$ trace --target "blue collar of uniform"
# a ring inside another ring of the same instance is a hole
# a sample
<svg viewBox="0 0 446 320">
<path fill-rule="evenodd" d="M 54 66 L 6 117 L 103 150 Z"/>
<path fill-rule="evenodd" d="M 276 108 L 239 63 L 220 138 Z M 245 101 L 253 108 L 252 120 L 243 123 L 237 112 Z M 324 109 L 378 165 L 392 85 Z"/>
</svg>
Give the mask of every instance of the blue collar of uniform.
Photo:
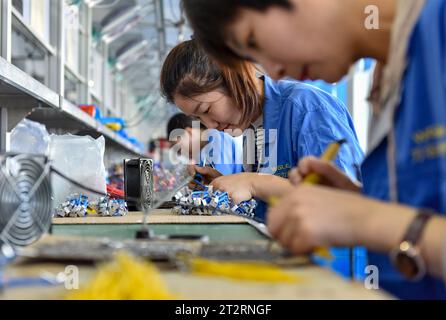
<svg viewBox="0 0 446 320">
<path fill-rule="evenodd" d="M 263 113 L 265 136 L 265 143 L 274 142 L 276 138 L 276 135 L 270 138 L 269 135 L 270 129 L 278 129 L 279 122 L 282 109 L 282 99 L 280 91 L 277 84 L 272 79 L 267 76 L 261 76 L 264 81 L 264 96 Z"/>
</svg>

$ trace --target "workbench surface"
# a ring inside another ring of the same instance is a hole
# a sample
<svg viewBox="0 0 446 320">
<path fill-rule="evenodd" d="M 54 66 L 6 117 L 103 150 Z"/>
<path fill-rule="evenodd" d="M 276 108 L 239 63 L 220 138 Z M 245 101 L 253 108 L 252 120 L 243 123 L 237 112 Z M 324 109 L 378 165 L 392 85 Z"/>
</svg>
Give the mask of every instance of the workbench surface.
<svg viewBox="0 0 446 320">
<path fill-rule="evenodd" d="M 197 276 L 178 271 L 167 270 L 161 269 L 162 276 L 170 290 L 184 299 L 260 299 L 264 300 L 289 299 L 390 299 L 389 295 L 379 290 L 367 290 L 362 283 L 349 281 L 324 268 L 311 264 L 306 264 L 286 270 L 300 276 L 305 281 L 297 284 L 265 284 L 212 277 Z M 237 217 L 215 217 L 214 222 L 208 217 L 172 217 L 168 210 L 157 212 L 149 222 L 151 228 L 157 234 L 188 234 L 207 235 L 211 242 L 244 242 L 267 241 L 260 233 Z M 116 223 L 120 218 L 86 218 L 77 218 L 73 220 L 55 219 L 52 230 L 54 236 L 106 237 L 121 240 L 134 238 L 135 232 L 142 226 L 138 223 L 141 218 L 141 213 L 134 213 L 125 218 L 126 222 Z M 0 294 L 1 299 L 62 299 L 67 292 L 65 288 L 60 287 L 31 287 L 7 290 Z M 38 276 L 44 271 L 56 274 L 64 271 L 66 264 L 44 263 L 26 265 L 18 264 L 10 266 L 5 273 L 10 277 Z M 83 265 L 79 267 L 80 286 L 90 279 L 96 270 L 95 266 Z M 111 223 L 105 223 L 111 219 L 118 219 Z"/>
</svg>

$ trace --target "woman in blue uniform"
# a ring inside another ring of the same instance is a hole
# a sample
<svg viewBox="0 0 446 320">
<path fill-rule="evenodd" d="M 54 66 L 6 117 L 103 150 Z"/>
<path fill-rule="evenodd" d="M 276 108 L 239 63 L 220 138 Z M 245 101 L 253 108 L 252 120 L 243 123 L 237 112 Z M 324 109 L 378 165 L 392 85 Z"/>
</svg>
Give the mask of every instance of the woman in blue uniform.
<svg viewBox="0 0 446 320">
<path fill-rule="evenodd" d="M 273 196 L 282 196 L 293 188 L 288 179 L 288 171 L 296 165 L 301 158 L 311 155 L 320 156 L 330 143 L 343 139 L 347 140 L 348 147 L 342 148 L 336 160 L 337 167 L 353 179 L 359 179 L 356 165 L 362 161 L 363 154 L 359 146 L 350 116 L 345 106 L 336 98 L 314 87 L 294 81 L 273 81 L 267 76 L 258 77 L 253 63 L 245 62 L 233 69 L 222 67 L 213 62 L 195 41 L 191 40 L 178 45 L 169 54 L 163 66 L 161 74 L 161 86 L 163 95 L 171 102 L 176 104 L 184 113 L 199 118 L 207 128 L 228 132 L 234 136 L 244 135 L 244 173 L 222 177 L 208 168 L 196 168 L 201 173 L 210 176 L 214 187 L 227 192 L 235 202 L 240 202 L 254 197 L 264 201 Z M 260 202 L 256 212 L 257 219 L 265 220 L 266 206 L 264 202 Z M 343 251 L 344 260 L 348 260 L 348 254 Z"/>
<path fill-rule="evenodd" d="M 445 215 L 446 210 L 446 49 L 444 45 L 446 30 L 446 0 L 377 0 L 372 7 L 367 0 L 320 1 L 290 0 L 251 2 L 242 1 L 184 0 L 184 6 L 197 38 L 212 55 L 222 62 L 233 65 L 241 59 L 254 60 L 264 66 L 272 78 L 280 78 L 286 75 L 301 79 L 305 78 L 338 81 L 358 58 L 374 57 L 382 67 L 377 73 L 372 97 L 374 101 L 374 121 L 370 138 L 370 150 L 362 166 L 363 188 L 359 187 L 329 164 L 312 159 L 305 159 L 290 176 L 297 185 L 304 175 L 313 171 L 323 175 L 330 186 L 344 190 L 338 191 L 332 188 L 299 186 L 268 214 L 269 229 L 282 243 L 298 254 L 320 245 L 364 245 L 373 251 L 369 255 L 370 263 L 379 266 L 381 287 L 404 299 L 446 298 L 446 288 L 440 279 L 424 275 L 423 264 L 435 277 L 442 274 L 442 248 L 446 234 L 446 219 L 427 213 L 425 207 Z M 419 280 L 410 282 L 406 278 Z"/>
<path fill-rule="evenodd" d="M 242 172 L 242 160 L 241 156 L 242 152 L 242 148 L 241 143 L 226 133 L 213 130 L 209 130 L 193 118 L 182 113 L 178 113 L 170 118 L 167 125 L 167 137 L 173 144 L 171 150 L 186 159 L 186 163 L 195 164 L 199 163 L 200 167 L 208 166 L 213 168 L 223 175 L 229 175 Z"/>
<path fill-rule="evenodd" d="M 356 178 L 355 164 L 362 162 L 362 152 L 359 147 L 351 119 L 344 105 L 336 98 L 314 87 L 294 81 L 282 81 L 274 82 L 267 76 L 257 77 L 255 66 L 248 62 L 238 69 L 223 69 L 212 61 L 193 39 L 178 45 L 169 54 L 163 66 L 161 74 L 161 86 L 163 94 L 170 102 L 174 103 L 186 114 L 200 119 L 207 128 L 227 132 L 234 136 L 244 135 L 244 173 L 227 179 L 220 178 L 214 184 L 228 193 L 237 203 L 255 197 L 265 200 L 272 196 L 281 196 L 291 185 L 287 179 L 289 170 L 302 158 L 309 155 L 320 156 L 330 143 L 343 139 L 347 140 L 350 148 L 342 148 L 336 162 L 337 166 L 351 177 Z M 265 209 L 260 209 L 257 213 L 260 219 L 264 219 Z"/>
</svg>

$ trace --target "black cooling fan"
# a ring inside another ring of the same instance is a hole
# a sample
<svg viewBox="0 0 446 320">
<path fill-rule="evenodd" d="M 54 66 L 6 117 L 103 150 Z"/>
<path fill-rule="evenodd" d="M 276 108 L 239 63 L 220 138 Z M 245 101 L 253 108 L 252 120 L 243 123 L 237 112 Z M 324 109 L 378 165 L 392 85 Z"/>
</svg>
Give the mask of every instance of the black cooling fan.
<svg viewBox="0 0 446 320">
<path fill-rule="evenodd" d="M 152 208 L 154 197 L 153 167 L 153 161 L 150 159 L 124 159 L 124 181 L 125 193 L 129 210 L 132 211 L 139 210 L 146 211 Z"/>
<path fill-rule="evenodd" d="M 7 154 L 0 157 L 0 242 L 6 243 L 14 248 L 26 246 L 38 240 L 42 235 L 48 231 L 51 225 L 52 217 L 51 185 L 50 180 L 50 167 L 45 157 L 26 155 L 13 155 Z"/>
</svg>

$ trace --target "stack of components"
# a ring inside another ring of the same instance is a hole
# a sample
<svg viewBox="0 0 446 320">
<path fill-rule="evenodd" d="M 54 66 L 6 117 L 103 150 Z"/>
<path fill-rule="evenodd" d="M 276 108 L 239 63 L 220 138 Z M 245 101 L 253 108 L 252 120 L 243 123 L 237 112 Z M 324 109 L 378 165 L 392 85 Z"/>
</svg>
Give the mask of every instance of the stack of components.
<svg viewBox="0 0 446 320">
<path fill-rule="evenodd" d="M 257 202 L 253 199 L 236 204 L 232 201 L 227 193 L 217 190 L 213 191 L 213 189 L 210 185 L 209 187 L 204 187 L 204 190 L 199 190 L 193 191 L 187 187 L 177 192 L 174 198 L 176 202 L 177 206 L 173 208 L 173 213 L 185 215 L 214 215 L 227 214 L 238 215 L 250 218 L 254 218 Z"/>
<path fill-rule="evenodd" d="M 107 196 L 101 197 L 95 200 L 90 201 L 86 195 L 73 194 L 67 197 L 66 201 L 61 204 L 55 209 L 55 217 L 84 217 L 88 215 L 113 216 L 125 216 L 128 212 L 127 203 L 121 199 L 114 199 Z"/>
</svg>

